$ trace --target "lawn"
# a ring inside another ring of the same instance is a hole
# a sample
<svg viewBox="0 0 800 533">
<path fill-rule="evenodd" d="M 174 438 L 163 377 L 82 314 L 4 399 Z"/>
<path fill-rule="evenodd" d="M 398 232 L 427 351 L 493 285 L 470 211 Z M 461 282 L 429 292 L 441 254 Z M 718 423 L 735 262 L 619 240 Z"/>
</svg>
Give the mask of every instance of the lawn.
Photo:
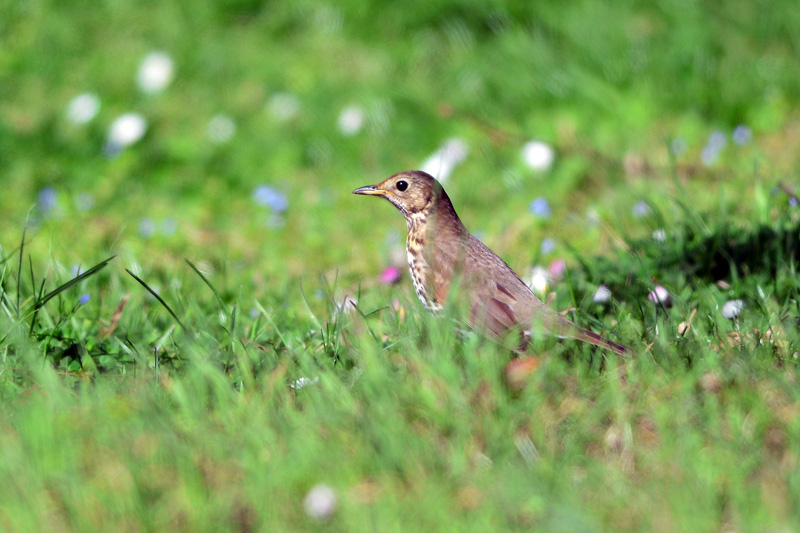
<svg viewBox="0 0 800 533">
<path fill-rule="evenodd" d="M 4 1 L 0 29 L 0 471 L 0 531 L 564 530 L 795 530 L 800 528 L 800 393 L 798 388 L 800 216 L 797 171 L 800 166 L 800 10 L 790 1 L 467 2 L 271 2 L 182 3 Z M 540 336 L 531 349 L 540 365 L 522 380 L 509 382 L 506 366 L 513 354 L 464 327 L 458 308 L 447 308 L 436 318 L 420 307 L 405 269 L 405 223 L 388 203 L 349 193 L 399 171 L 425 167 L 441 179 L 465 225 L 533 285 L 553 309 L 632 348 L 631 357 Z"/>
</svg>

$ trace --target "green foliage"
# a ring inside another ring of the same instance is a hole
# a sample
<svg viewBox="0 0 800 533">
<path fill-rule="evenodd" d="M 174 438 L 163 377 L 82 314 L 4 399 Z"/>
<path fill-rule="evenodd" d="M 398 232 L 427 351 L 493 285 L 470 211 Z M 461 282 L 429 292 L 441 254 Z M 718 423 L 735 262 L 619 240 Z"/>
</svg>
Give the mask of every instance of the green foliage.
<svg viewBox="0 0 800 533">
<path fill-rule="evenodd" d="M 449 2 L 253 2 L 38 2 L 3 2 L 0 21 L 0 344 L 0 530 L 291 530 L 319 528 L 341 530 L 630 530 L 793 529 L 800 521 L 798 350 L 798 247 L 797 170 L 799 11 L 792 2 Z M 630 361 L 572 342 L 536 339 L 540 365 L 521 390 L 509 388 L 504 371 L 511 354 L 462 327 L 455 308 L 436 318 L 422 311 L 406 278 L 393 287 L 380 283 L 379 274 L 402 246 L 402 218 L 383 202 L 351 196 L 348 191 L 418 165 L 452 136 L 464 140 L 470 151 L 445 185 L 465 223 L 522 274 L 529 265 L 567 259 L 566 276 L 550 283 L 549 305 L 634 348 Z M 175 80 L 162 92 L 143 93 L 135 82 L 141 60 L 153 50 L 164 50 L 175 62 Z M 122 113 L 137 112 L 148 122 L 144 138 L 123 150 L 108 143 L 110 124 Z M 339 507 L 327 522 L 317 523 L 304 512 L 303 499 L 318 482 L 333 486 Z M 546 172 L 529 169 L 519 151 L 532 138 L 555 147 L 555 164 Z M 81 125 L 68 120 L 64 110 L 75 96 L 90 91 L 100 99 L 98 116 Z M 347 136 L 337 123 L 347 105 L 363 111 L 364 128 Z M 236 126 L 230 139 L 213 138 L 211 119 L 221 115 Z M 537 196 L 548 200 L 553 216 L 538 218 L 527 210 Z M 658 284 L 670 291 L 671 305 L 656 305 L 646 297 Z M 730 300 L 743 300 L 737 318 L 721 311 Z M 601 283 L 613 293 L 606 304 L 592 298 Z M 740 124 L 745 136 L 732 143 L 729 133 Z M 543 238 L 554 239 L 554 251 L 540 249 Z"/>
</svg>

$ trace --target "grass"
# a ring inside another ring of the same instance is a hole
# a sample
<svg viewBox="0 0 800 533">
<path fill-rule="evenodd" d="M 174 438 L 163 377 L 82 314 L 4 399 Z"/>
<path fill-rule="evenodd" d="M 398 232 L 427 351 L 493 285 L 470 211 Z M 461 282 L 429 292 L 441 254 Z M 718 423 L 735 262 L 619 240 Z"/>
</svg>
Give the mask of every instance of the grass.
<svg viewBox="0 0 800 533">
<path fill-rule="evenodd" d="M 798 326 L 797 94 L 797 11 L 794 4 L 655 2 L 461 5 L 442 1 L 389 6 L 376 2 L 230 3 L 186 8 L 178 3 L 81 4 L 7 3 L 0 30 L 0 323 L 0 530 L 508 530 L 792 530 L 798 528 Z M 550 283 L 549 305 L 634 347 L 630 361 L 568 342 L 540 339 L 536 348 L 541 364 L 521 390 L 510 390 L 503 373 L 510 354 L 459 327 L 456 309 L 437 319 L 421 310 L 407 277 L 393 287 L 378 282 L 405 237 L 401 216 L 383 202 L 350 196 L 351 189 L 419 165 L 447 139 L 463 138 L 470 150 L 445 185 L 465 223 L 521 273 L 529 266 L 567 260 L 566 277 Z M 161 93 L 143 94 L 134 83 L 141 58 L 154 49 L 165 50 L 175 62 L 175 80 Z M 102 154 L 113 118 L 130 110 L 149 122 L 144 138 L 111 158 Z M 304 498 L 320 482 L 333 487 L 338 509 L 321 523 L 305 513 Z M 544 173 L 528 169 L 519 152 L 530 138 L 545 141 L 556 149 L 555 165 Z M 98 94 L 101 111 L 86 125 L 71 124 L 63 109 L 83 91 Z M 354 104 L 365 113 L 364 128 L 350 137 L 337 130 L 340 111 Z M 227 143 L 209 139 L 208 122 L 221 113 L 237 126 Z M 670 290 L 672 306 L 655 306 L 646 296 L 658 284 Z M 300 104 L 296 115 L 282 119 L 273 109 L 289 95 Z M 553 215 L 537 218 L 528 208 L 537 196 L 547 199 Z M 735 320 L 722 316 L 724 303 L 741 298 L 745 307 Z M 601 282 L 613 291 L 610 303 L 596 304 L 592 296 Z M 752 135 L 739 145 L 730 136 L 740 124 Z M 723 134 L 726 146 L 707 152 L 715 131 Z M 544 237 L 555 240 L 552 252 L 539 248 Z"/>
</svg>

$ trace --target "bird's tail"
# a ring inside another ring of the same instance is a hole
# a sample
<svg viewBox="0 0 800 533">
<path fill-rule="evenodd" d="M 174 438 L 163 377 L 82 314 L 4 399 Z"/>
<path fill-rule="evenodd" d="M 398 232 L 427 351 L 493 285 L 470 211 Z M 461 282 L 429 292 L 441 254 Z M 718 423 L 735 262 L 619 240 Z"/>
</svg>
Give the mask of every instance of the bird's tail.
<svg viewBox="0 0 800 533">
<path fill-rule="evenodd" d="M 569 335 L 578 340 L 592 344 L 599 347 L 609 349 L 622 356 L 629 356 L 631 352 L 630 348 L 606 338 L 589 330 L 578 326 L 574 326 Z"/>
</svg>

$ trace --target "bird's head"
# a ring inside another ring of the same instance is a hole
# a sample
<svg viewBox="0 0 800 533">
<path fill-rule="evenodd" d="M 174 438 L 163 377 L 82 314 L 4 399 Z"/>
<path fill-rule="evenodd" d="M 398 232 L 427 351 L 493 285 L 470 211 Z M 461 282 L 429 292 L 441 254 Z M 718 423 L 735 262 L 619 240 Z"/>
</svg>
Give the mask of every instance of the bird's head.
<svg viewBox="0 0 800 533">
<path fill-rule="evenodd" d="M 420 171 L 407 171 L 398 173 L 375 185 L 361 187 L 353 191 L 354 194 L 380 196 L 386 199 L 394 205 L 407 217 L 419 213 L 427 213 L 430 209 L 442 196 L 446 197 L 440 184 L 427 173 Z"/>
</svg>

